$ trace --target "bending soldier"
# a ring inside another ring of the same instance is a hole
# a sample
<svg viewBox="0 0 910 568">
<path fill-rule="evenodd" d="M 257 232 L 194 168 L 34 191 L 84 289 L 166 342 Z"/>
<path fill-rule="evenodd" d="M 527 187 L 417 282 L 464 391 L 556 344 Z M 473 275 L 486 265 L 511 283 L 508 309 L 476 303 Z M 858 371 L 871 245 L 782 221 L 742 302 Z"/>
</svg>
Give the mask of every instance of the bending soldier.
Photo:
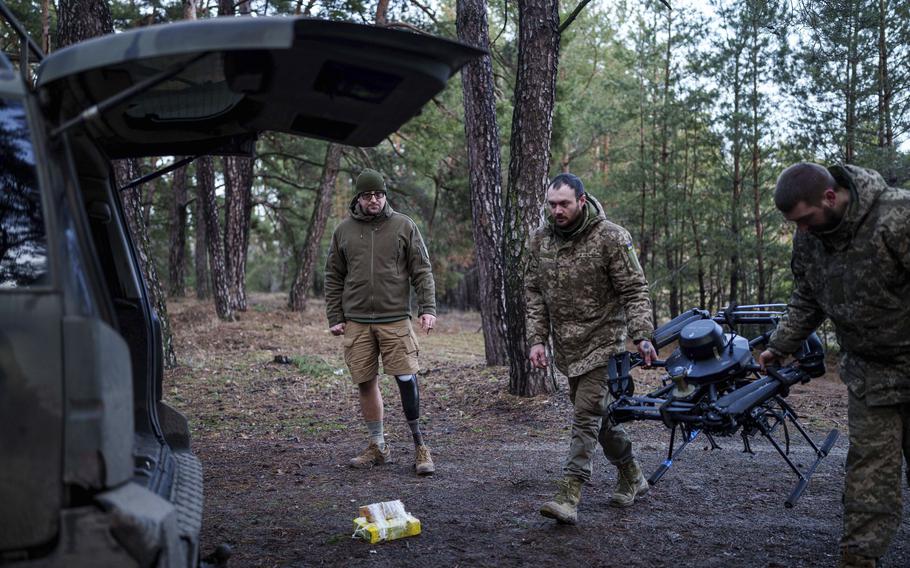
<svg viewBox="0 0 910 568">
<path fill-rule="evenodd" d="M 623 228 L 607 220 L 600 204 L 585 192 L 581 180 L 572 174 L 560 174 L 548 186 L 546 198 L 550 214 L 548 223 L 531 235 L 529 268 L 526 276 L 527 330 L 531 364 L 543 369 L 548 363 L 544 345 L 552 332 L 556 367 L 568 377 L 569 393 L 574 409 L 570 448 L 556 497 L 542 506 L 540 513 L 563 523 L 575 524 L 581 488 L 590 478 L 594 451 L 599 442 L 607 459 L 618 468 L 618 485 L 610 501 L 613 506 L 626 507 L 648 491 L 649 485 L 633 455 L 632 444 L 625 430 L 605 415 L 610 399 L 607 381 L 607 365 L 610 357 L 625 348 L 626 330 L 648 364 L 658 355 L 647 339 L 653 331 L 648 285 L 634 251 L 629 233 Z"/>
<path fill-rule="evenodd" d="M 416 450 L 415 469 L 418 476 L 434 473 L 434 464 L 419 427 L 418 362 L 418 344 L 410 319 L 410 287 L 416 290 L 420 326 L 428 335 L 435 325 L 435 286 L 427 251 L 417 226 L 410 218 L 392 210 L 386 199 L 386 186 L 381 173 L 366 168 L 357 178 L 349 217 L 340 223 L 334 232 L 325 267 L 325 290 L 327 317 L 332 335 L 344 335 L 344 356 L 353 380 L 358 387 L 361 410 L 370 435 L 370 443 L 366 450 L 348 463 L 354 468 L 367 468 L 385 463 L 390 459 L 390 449 L 385 442 L 383 427 L 383 403 L 378 381 L 379 360 L 381 356 L 384 372 L 395 376 Z"/>
<path fill-rule="evenodd" d="M 901 522 L 901 455 L 910 456 L 910 256 L 910 191 L 888 187 L 878 172 L 853 166 L 836 166 L 828 169 L 813 163 L 798 163 L 786 168 L 778 178 L 774 197 L 777 208 L 796 226 L 791 265 L 795 284 L 787 311 L 758 360 L 763 366 L 778 363 L 798 349 L 801 342 L 828 317 L 834 324 L 841 353 L 840 376 L 848 387 L 849 448 L 843 500 L 844 514 L 840 567 L 872 567 L 884 555 Z"/>
</svg>

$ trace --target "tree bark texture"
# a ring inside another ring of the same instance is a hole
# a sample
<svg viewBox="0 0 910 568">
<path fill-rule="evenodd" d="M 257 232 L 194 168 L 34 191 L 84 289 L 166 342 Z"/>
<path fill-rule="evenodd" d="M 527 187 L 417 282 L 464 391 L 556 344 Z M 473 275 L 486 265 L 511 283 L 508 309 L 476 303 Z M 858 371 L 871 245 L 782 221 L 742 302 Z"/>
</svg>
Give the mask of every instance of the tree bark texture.
<svg viewBox="0 0 910 568">
<path fill-rule="evenodd" d="M 224 238 L 225 260 L 232 309 L 244 311 L 248 308 L 245 291 L 245 273 L 252 209 L 252 184 L 253 160 L 245 157 L 227 157 L 223 159 L 224 167 L 225 191 L 225 217 Z"/>
<path fill-rule="evenodd" d="M 752 134 L 751 138 L 753 213 L 755 232 L 755 243 L 757 278 L 757 300 L 759 304 L 766 303 L 766 272 L 764 254 L 764 226 L 762 214 L 761 168 L 762 164 L 761 153 L 761 131 L 760 124 L 763 114 L 760 108 L 760 93 L 758 87 L 758 75 L 764 71 L 761 67 L 760 52 L 758 43 L 760 31 L 757 16 L 753 13 L 751 23 L 751 43 L 750 56 L 752 85 L 750 97 L 751 108 Z"/>
<path fill-rule="evenodd" d="M 480 282 L 479 299 L 487 365 L 507 365 L 508 361 L 505 337 L 505 305 L 502 249 L 503 219 L 500 140 L 497 118 L 492 60 L 489 55 L 467 65 L 461 72 L 465 114 L 465 131 L 470 177 L 470 191 L 476 259 Z M 459 40 L 484 49 L 489 49 L 489 35 L 485 0 L 457 0 L 457 27 Z"/>
<path fill-rule="evenodd" d="M 740 224 L 742 183 L 742 162 L 743 146 L 741 106 L 742 102 L 741 47 L 736 47 L 735 58 L 732 82 L 733 111 L 732 118 L 732 148 L 733 172 L 730 216 L 730 232 L 733 245 L 730 258 L 730 275 L 729 306 L 739 303 L 739 290 L 742 279 L 741 245 Z"/>
<path fill-rule="evenodd" d="M 50 26 L 49 3 L 50 0 L 41 0 L 41 6 L 42 14 L 41 21 L 42 25 L 41 48 L 46 55 L 50 52 Z"/>
<path fill-rule="evenodd" d="M 186 262 L 187 194 L 186 188 L 187 174 L 186 167 L 181 167 L 174 171 L 172 184 L 173 194 L 170 200 L 170 222 L 169 226 L 170 238 L 170 246 L 168 263 L 169 267 L 169 274 L 168 295 L 172 297 L 181 297 L 185 296 Z M 178 156 L 175 160 L 183 159 Z"/>
<path fill-rule="evenodd" d="M 196 0 L 183 0 L 184 19 L 189 20 L 195 20 L 197 17 L 197 11 Z"/>
<path fill-rule="evenodd" d="M 177 364 L 176 356 L 164 291 L 161 286 L 156 267 L 150 253 L 150 241 L 147 229 L 147 221 L 143 214 L 141 185 L 121 193 L 123 207 L 131 235 L 135 251 L 150 299 L 161 323 L 165 368 L 174 368 Z M 118 187 L 139 176 L 138 162 L 134 159 L 114 161 L 114 168 Z"/>
<path fill-rule="evenodd" d="M 223 243 L 221 236 L 217 202 L 215 192 L 214 167 L 212 157 L 203 157 L 197 161 L 196 171 L 198 184 L 201 192 L 201 202 L 206 232 L 207 249 L 209 258 L 216 312 L 219 318 L 226 321 L 231 321 L 235 319 L 233 306 L 231 300 Z"/>
<path fill-rule="evenodd" d="M 57 5 L 57 49 L 91 38 L 113 32 L 113 19 L 106 0 L 60 0 Z"/>
<path fill-rule="evenodd" d="M 529 350 L 526 339 L 524 272 L 527 259 L 527 241 L 529 234 L 539 226 L 547 182 L 559 51 L 559 21 L 557 0 L 526 0 L 519 3 L 519 45 L 517 78 L 515 87 L 508 188 L 505 207 L 503 252 L 506 307 L 506 338 L 510 367 L 510 393 L 523 396 L 530 396 L 555 390 L 553 378 L 545 372 L 531 368 L 528 356 Z"/>
<path fill-rule="evenodd" d="M 196 197 L 194 207 L 195 234 L 194 251 L 195 285 L 196 298 L 202 300 L 211 298 L 211 280 L 209 268 L 206 228 L 202 204 L 204 197 L 202 190 L 199 184 L 197 174 Z"/>
<path fill-rule="evenodd" d="M 664 255 L 670 285 L 669 296 L 670 318 L 676 317 L 680 313 L 679 298 L 680 292 L 679 277 L 675 262 L 675 249 L 678 245 L 670 238 L 672 222 L 669 213 L 670 195 L 677 189 L 670 184 L 670 174 L 671 164 L 669 147 L 671 134 L 670 122 L 670 100 L 671 68 L 673 11 L 667 11 L 666 21 L 667 29 L 667 35 L 663 73 L 663 97 L 661 117 L 660 138 L 659 171 L 661 188 L 664 195 L 663 203 Z"/>
<path fill-rule="evenodd" d="M 289 299 L 289 308 L 293 311 L 302 311 L 306 309 L 308 292 L 319 250 L 329 214 L 331 210 L 332 200 L 342 155 L 342 145 L 329 144 L 326 151 L 325 164 L 319 185 L 297 273 L 292 284 Z"/>
<path fill-rule="evenodd" d="M 377 5 L 375 16 L 375 24 L 381 26 L 387 24 L 387 13 L 389 4 L 389 0 L 378 0 Z"/>
</svg>

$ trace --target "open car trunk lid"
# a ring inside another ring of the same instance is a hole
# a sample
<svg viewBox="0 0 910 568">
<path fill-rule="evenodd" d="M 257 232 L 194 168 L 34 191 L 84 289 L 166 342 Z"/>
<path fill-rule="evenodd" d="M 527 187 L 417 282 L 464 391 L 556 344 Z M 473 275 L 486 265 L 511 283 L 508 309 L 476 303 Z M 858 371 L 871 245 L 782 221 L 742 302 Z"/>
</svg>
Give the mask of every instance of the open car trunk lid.
<svg viewBox="0 0 910 568">
<path fill-rule="evenodd" d="M 482 51 L 456 42 L 410 32 L 342 22 L 286 17 L 212 19 L 152 26 L 90 40 L 48 55 L 39 69 L 37 87 L 47 93 L 49 120 L 59 126 L 90 107 L 169 69 L 181 71 L 118 104 L 87 123 L 89 133 L 111 158 L 234 152 L 238 143 L 266 130 L 302 135 L 355 146 L 375 146 L 415 114 L 429 99 L 443 89 L 450 76 Z"/>
</svg>

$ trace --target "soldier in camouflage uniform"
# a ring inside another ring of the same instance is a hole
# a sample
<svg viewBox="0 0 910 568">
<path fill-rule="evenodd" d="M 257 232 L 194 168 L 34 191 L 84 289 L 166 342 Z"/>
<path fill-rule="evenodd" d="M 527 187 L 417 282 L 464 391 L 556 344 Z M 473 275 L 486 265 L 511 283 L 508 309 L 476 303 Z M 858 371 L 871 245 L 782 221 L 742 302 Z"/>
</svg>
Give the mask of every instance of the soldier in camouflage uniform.
<svg viewBox="0 0 910 568">
<path fill-rule="evenodd" d="M 585 192 L 581 180 L 572 174 L 561 174 L 553 179 L 547 190 L 549 222 L 531 236 L 528 272 L 526 276 L 527 330 L 531 364 L 543 369 L 548 363 L 544 345 L 552 333 L 556 367 L 568 377 L 570 398 L 575 408 L 569 453 L 555 498 L 542 506 L 541 514 L 563 523 L 575 524 L 582 485 L 590 480 L 593 455 L 599 441 L 610 462 L 618 467 L 618 486 L 610 501 L 612 506 L 627 507 L 650 488 L 633 454 L 631 442 L 625 430 L 605 415 L 611 398 L 608 391 L 606 366 L 612 355 L 625 350 L 626 330 L 648 364 L 658 355 L 648 339 L 653 331 L 648 285 L 634 251 L 629 233 L 623 228 L 607 220 L 600 204 Z"/>
<path fill-rule="evenodd" d="M 833 322 L 841 350 L 840 375 L 848 387 L 849 448 L 844 493 L 844 529 L 841 541 L 841 566 L 873 566 L 884 555 L 901 521 L 902 454 L 910 457 L 910 191 L 889 187 L 877 172 L 853 166 L 837 166 L 827 169 L 816 164 L 801 163 L 788 167 L 778 179 L 775 195 L 776 206 L 798 227 L 793 244 L 792 265 L 794 288 L 786 315 L 781 320 L 759 360 L 762 366 L 778 363 L 798 349 L 802 341 L 827 317 Z"/>
</svg>

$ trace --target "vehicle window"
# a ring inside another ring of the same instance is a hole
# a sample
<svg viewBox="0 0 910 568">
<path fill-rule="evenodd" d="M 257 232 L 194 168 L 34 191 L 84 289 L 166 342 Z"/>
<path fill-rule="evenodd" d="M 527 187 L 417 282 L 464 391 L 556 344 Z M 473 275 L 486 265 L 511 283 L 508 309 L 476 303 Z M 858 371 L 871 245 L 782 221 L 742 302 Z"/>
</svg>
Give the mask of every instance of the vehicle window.
<svg viewBox="0 0 910 568">
<path fill-rule="evenodd" d="M 34 152 L 29 133 L 25 108 L 20 101 L 0 99 L 0 289 L 14 289 L 48 284 L 47 240 L 43 213 L 35 166 Z"/>
<path fill-rule="evenodd" d="M 174 77 L 148 89 L 131 100 L 124 113 L 128 122 L 145 121 L 156 124 L 217 118 L 235 108 L 244 96 L 229 89 L 223 69 L 225 65 L 222 54 L 216 54 L 196 62 Z M 110 69 L 104 71 L 105 78 L 125 85 L 137 83 L 171 66 L 177 61 L 173 58 L 165 57 L 147 60 L 142 66 L 130 65 L 130 70 Z"/>
</svg>

